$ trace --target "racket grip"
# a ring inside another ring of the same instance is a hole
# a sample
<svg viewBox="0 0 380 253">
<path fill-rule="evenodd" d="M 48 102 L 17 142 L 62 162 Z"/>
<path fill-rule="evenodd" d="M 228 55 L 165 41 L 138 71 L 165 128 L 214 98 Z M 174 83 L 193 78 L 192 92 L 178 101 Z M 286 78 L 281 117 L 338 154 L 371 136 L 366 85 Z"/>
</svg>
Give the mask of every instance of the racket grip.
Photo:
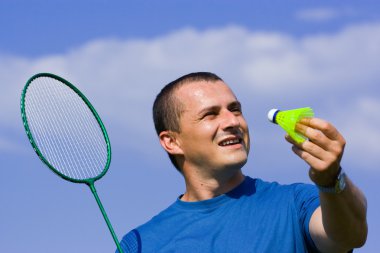
<svg viewBox="0 0 380 253">
<path fill-rule="evenodd" d="M 123 251 L 121 247 L 118 239 L 111 224 L 103 206 L 97 193 L 94 183 L 89 183 L 88 186 L 90 187 L 91 191 L 93 194 L 102 214 L 112 236 L 117 248 L 119 252 L 119 253 L 123 253 Z"/>
</svg>

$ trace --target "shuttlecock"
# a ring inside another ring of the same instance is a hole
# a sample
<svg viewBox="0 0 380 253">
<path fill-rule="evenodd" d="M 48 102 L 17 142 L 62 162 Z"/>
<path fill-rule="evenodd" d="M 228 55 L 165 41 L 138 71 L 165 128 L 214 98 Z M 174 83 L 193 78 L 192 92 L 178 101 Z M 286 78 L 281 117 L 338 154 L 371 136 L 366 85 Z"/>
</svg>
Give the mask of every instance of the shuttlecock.
<svg viewBox="0 0 380 253">
<path fill-rule="evenodd" d="M 314 113 L 311 107 L 305 107 L 301 108 L 283 111 L 276 109 L 271 109 L 268 113 L 268 119 L 273 123 L 277 124 L 283 128 L 289 135 L 292 139 L 298 143 L 300 143 L 304 142 L 307 138 L 301 134 L 296 132 L 295 129 L 296 123 L 300 121 L 301 119 L 306 118 L 314 117 Z"/>
</svg>

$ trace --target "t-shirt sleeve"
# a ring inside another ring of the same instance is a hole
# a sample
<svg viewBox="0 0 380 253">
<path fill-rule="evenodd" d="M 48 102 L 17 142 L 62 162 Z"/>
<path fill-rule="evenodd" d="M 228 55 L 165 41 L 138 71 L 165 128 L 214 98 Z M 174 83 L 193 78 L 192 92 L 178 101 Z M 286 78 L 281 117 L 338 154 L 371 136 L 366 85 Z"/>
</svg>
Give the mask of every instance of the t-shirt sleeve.
<svg viewBox="0 0 380 253">
<path fill-rule="evenodd" d="M 295 203 L 298 213 L 299 220 L 303 235 L 307 245 L 309 252 L 319 252 L 314 243 L 311 237 L 309 229 L 309 225 L 311 217 L 314 212 L 320 205 L 319 194 L 318 189 L 314 185 L 306 184 L 295 184 L 294 193 L 295 199 Z"/>
<path fill-rule="evenodd" d="M 120 243 L 120 245 L 123 251 L 123 253 L 141 253 L 141 241 L 140 236 L 138 231 L 134 229 L 134 230 L 131 231 L 124 236 Z M 120 253 L 117 249 L 115 253 Z"/>
</svg>

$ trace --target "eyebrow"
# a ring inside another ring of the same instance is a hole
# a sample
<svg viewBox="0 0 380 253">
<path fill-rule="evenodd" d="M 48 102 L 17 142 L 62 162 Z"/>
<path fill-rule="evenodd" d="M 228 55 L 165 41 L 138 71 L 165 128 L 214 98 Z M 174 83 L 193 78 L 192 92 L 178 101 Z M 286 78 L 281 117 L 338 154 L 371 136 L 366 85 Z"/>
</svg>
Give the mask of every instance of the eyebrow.
<svg viewBox="0 0 380 253">
<path fill-rule="evenodd" d="M 236 107 L 236 106 L 240 108 L 242 107 L 240 102 L 236 100 L 237 101 L 233 101 L 233 102 L 229 104 L 227 108 Z"/>
<path fill-rule="evenodd" d="M 213 105 L 213 106 L 206 107 L 201 110 L 197 113 L 197 115 L 201 116 L 205 113 L 210 111 L 219 110 L 221 106 L 217 105 Z M 229 109 L 237 106 L 237 107 L 241 108 L 241 104 L 238 100 L 234 101 L 227 105 L 228 110 Z"/>
</svg>

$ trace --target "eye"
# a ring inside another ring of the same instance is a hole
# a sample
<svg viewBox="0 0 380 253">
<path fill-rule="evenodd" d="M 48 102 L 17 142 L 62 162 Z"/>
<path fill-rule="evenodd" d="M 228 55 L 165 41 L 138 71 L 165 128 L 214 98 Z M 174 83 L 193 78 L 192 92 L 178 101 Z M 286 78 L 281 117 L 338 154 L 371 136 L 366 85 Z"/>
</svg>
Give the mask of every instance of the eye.
<svg viewBox="0 0 380 253">
<path fill-rule="evenodd" d="M 242 109 L 240 105 L 236 105 L 232 107 L 231 106 L 230 111 L 233 112 L 237 115 L 243 114 L 242 113 Z"/>
<path fill-rule="evenodd" d="M 210 111 L 206 112 L 203 116 L 203 118 L 216 116 L 217 114 L 217 112 L 215 111 Z"/>
</svg>

